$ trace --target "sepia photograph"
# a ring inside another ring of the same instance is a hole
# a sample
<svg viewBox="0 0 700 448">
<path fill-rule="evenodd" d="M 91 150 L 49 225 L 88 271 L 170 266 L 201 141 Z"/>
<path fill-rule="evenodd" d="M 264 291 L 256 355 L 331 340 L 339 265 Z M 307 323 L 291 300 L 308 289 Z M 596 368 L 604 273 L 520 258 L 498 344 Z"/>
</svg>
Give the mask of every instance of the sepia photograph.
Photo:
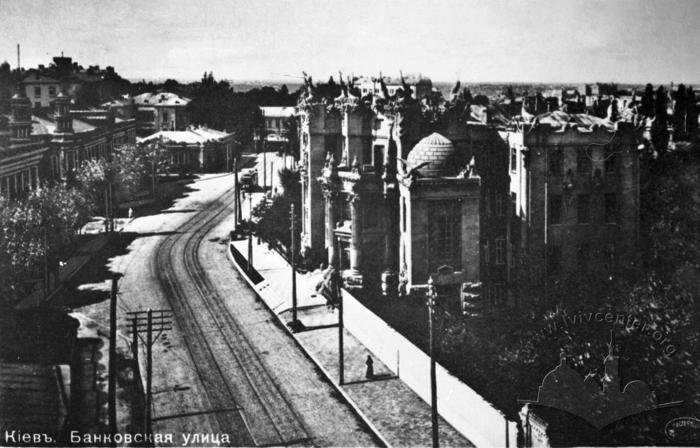
<svg viewBox="0 0 700 448">
<path fill-rule="evenodd" d="M 0 447 L 458 447 L 498 448 L 700 446 L 700 94 L 700 0 L 0 0 Z"/>
</svg>

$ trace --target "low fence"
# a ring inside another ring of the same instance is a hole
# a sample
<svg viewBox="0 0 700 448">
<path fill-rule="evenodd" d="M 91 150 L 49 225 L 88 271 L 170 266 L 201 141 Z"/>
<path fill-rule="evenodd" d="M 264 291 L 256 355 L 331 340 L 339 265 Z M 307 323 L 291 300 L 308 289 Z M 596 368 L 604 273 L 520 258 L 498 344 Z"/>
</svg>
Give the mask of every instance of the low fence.
<svg viewBox="0 0 700 448">
<path fill-rule="evenodd" d="M 430 404 L 430 358 L 421 350 L 347 292 L 343 291 L 344 322 L 347 329 L 385 364 L 390 368 L 415 392 L 424 400 Z M 436 368 L 438 407 L 439 414 L 478 447 L 492 446 L 497 447 L 507 446 L 515 447 L 517 438 L 517 423 L 507 419 L 503 413 L 495 408 L 477 393 L 438 364 Z"/>
</svg>

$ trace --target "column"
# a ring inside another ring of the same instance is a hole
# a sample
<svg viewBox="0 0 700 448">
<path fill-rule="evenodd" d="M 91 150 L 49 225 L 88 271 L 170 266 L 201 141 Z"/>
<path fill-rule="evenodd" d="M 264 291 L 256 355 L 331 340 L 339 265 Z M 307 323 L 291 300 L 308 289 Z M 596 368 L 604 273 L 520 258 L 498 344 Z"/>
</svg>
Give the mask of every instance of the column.
<svg viewBox="0 0 700 448">
<path fill-rule="evenodd" d="M 332 191 L 324 191 L 324 196 L 326 200 L 326 244 L 328 260 L 328 264 L 332 266 L 338 266 L 338 255 L 335 248 L 334 233 L 336 218 L 335 210 L 336 204 L 337 193 Z"/>
<path fill-rule="evenodd" d="M 362 219 L 360 195 L 356 193 L 347 195 L 351 205 L 351 229 L 350 252 L 350 269 L 344 272 L 345 287 L 351 289 L 361 289 L 363 285 L 362 266 Z"/>
<path fill-rule="evenodd" d="M 381 282 L 382 292 L 385 297 L 396 297 L 398 290 L 398 274 L 396 268 L 398 264 L 397 247 L 398 232 L 397 219 L 398 203 L 394 194 L 386 194 L 384 198 L 384 217 L 383 221 L 384 225 L 384 269 L 381 275 Z"/>
</svg>

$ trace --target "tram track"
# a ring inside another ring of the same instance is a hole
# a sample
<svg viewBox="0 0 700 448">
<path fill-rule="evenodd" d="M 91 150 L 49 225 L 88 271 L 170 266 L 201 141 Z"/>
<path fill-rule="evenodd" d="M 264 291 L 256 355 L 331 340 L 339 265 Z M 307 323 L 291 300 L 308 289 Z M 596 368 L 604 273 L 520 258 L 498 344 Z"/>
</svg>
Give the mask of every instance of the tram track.
<svg viewBox="0 0 700 448">
<path fill-rule="evenodd" d="M 207 209 L 193 216 L 179 228 L 177 233 L 168 236 L 158 247 L 152 268 L 173 311 L 175 323 L 186 337 L 183 339 L 205 393 L 206 403 L 212 409 L 228 409 L 232 411 L 212 413 L 209 417 L 213 428 L 230 435 L 232 445 L 258 446 L 283 445 L 311 445 L 312 441 L 307 429 L 246 334 L 245 330 L 228 308 L 202 268 L 199 255 L 202 242 L 212 229 L 219 224 L 227 212 L 232 212 L 231 202 L 235 193 L 227 191 L 210 204 Z"/>
</svg>

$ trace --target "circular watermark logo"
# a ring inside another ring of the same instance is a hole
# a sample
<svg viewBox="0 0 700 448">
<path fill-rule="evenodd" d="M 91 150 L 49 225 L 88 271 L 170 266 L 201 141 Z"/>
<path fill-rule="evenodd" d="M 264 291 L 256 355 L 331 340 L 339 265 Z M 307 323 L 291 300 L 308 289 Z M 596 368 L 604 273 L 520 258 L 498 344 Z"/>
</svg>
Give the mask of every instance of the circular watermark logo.
<svg viewBox="0 0 700 448">
<path fill-rule="evenodd" d="M 672 441 L 687 444 L 694 444 L 700 442 L 700 419 L 693 417 L 678 417 L 667 422 L 664 432 L 667 437 Z"/>
</svg>

